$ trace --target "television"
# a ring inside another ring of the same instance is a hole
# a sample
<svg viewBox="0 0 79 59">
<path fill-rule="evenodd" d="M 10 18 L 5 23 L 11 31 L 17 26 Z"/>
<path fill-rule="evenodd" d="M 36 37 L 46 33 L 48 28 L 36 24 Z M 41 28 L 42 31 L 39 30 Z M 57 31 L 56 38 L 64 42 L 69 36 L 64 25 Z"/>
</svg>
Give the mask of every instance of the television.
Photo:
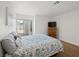
<svg viewBox="0 0 79 59">
<path fill-rule="evenodd" d="M 48 27 L 56 27 L 56 22 L 48 22 Z"/>
</svg>

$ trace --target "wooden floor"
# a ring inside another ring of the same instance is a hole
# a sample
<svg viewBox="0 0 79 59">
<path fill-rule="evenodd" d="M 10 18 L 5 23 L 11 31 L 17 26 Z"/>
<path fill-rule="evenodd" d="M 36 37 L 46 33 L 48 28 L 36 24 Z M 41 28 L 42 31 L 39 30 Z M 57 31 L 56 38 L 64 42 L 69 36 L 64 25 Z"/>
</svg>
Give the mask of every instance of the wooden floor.
<svg viewBox="0 0 79 59">
<path fill-rule="evenodd" d="M 54 55 L 53 57 L 79 57 L 79 46 L 76 46 L 72 44 L 62 41 L 64 48 L 64 52 L 61 52 Z"/>
</svg>

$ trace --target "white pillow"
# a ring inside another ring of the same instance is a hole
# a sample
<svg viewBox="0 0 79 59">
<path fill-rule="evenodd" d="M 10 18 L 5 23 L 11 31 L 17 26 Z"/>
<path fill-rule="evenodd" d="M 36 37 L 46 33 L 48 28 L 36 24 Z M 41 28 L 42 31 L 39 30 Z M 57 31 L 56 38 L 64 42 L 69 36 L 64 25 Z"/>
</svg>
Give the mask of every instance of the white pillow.
<svg viewBox="0 0 79 59">
<path fill-rule="evenodd" d="M 9 34 L 3 38 L 3 40 L 8 39 L 15 41 L 15 39 L 13 35 L 11 34 Z"/>
<path fill-rule="evenodd" d="M 8 34 L 13 36 L 16 41 L 17 38 L 17 34 L 14 32 L 10 32 L 12 33 Z"/>
<path fill-rule="evenodd" d="M 18 47 L 22 47 L 21 40 L 20 42 L 21 38 L 17 38 L 17 40 L 15 40 L 16 46 Z"/>
</svg>

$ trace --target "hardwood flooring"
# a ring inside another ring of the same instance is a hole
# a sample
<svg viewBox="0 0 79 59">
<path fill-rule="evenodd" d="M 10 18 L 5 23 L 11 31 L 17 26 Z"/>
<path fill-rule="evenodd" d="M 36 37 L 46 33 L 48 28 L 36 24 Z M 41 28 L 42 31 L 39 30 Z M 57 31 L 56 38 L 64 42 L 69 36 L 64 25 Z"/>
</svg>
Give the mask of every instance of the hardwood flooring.
<svg viewBox="0 0 79 59">
<path fill-rule="evenodd" d="M 66 42 L 62 41 L 64 49 L 64 52 L 61 52 L 54 55 L 53 57 L 79 57 L 79 46 L 74 45 Z"/>
</svg>

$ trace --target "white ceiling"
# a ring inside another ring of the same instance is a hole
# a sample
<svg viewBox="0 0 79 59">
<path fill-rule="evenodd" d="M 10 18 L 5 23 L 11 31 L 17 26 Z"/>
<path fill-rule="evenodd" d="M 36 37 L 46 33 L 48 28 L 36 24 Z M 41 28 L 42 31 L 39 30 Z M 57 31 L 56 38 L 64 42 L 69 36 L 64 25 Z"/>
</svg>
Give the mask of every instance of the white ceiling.
<svg viewBox="0 0 79 59">
<path fill-rule="evenodd" d="M 60 1 L 62 2 L 56 5 L 54 5 L 52 4 L 56 1 L 10 1 L 12 2 L 9 1 L 7 2 L 0 2 L 1 7 L 2 6 L 6 6 L 5 5 L 9 7 L 10 10 L 8 11 L 15 13 L 16 14 L 20 14 L 33 15 L 50 15 L 48 16 L 52 15 L 50 16 L 55 16 L 60 14 L 68 12 L 79 9 L 79 1 Z"/>
</svg>

